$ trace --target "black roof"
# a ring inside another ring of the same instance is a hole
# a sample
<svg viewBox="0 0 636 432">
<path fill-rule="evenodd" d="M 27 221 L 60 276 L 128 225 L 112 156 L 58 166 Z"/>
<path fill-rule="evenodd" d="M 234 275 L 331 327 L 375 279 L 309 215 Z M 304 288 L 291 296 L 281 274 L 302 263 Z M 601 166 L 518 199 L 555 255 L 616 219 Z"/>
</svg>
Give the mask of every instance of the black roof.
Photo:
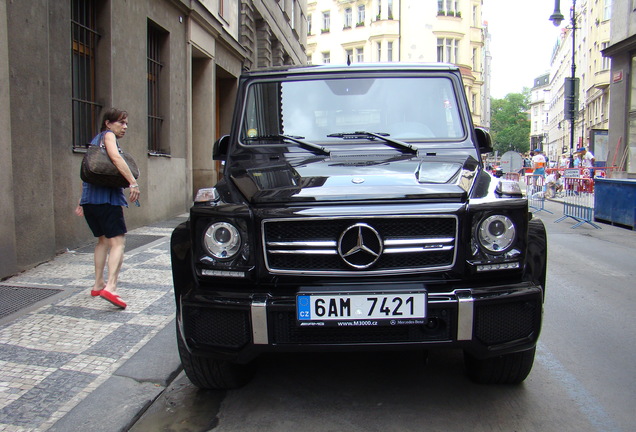
<svg viewBox="0 0 636 432">
<path fill-rule="evenodd" d="M 346 73 L 354 71 L 359 72 L 376 72 L 385 71 L 389 72 L 406 71 L 436 72 L 441 71 L 449 71 L 456 72 L 460 70 L 456 65 L 444 63 L 407 63 L 393 62 L 391 63 L 354 63 L 350 65 L 342 64 L 301 65 L 291 66 L 284 66 L 268 68 L 263 68 L 245 71 L 242 75 L 253 76 L 279 74 L 285 75 L 296 74 L 319 73 Z"/>
</svg>

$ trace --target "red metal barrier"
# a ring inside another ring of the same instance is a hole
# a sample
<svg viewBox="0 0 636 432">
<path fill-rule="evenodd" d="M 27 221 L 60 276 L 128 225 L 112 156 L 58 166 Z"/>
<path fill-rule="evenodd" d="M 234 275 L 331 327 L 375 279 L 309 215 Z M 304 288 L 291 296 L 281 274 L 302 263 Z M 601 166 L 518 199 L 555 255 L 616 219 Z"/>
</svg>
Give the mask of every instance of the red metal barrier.
<svg viewBox="0 0 636 432">
<path fill-rule="evenodd" d="M 561 167 L 557 168 L 546 168 L 546 175 L 558 172 L 565 177 L 570 177 L 591 178 L 591 169 L 589 168 L 578 167 L 574 168 L 566 168 Z M 593 168 L 594 172 L 594 177 L 608 177 L 610 172 L 618 170 L 618 167 L 614 166 L 601 166 Z"/>
<path fill-rule="evenodd" d="M 578 178 L 564 177 L 564 189 L 566 193 L 570 192 L 575 193 L 581 192 L 590 193 L 594 193 L 594 179 L 590 178 Z"/>
</svg>

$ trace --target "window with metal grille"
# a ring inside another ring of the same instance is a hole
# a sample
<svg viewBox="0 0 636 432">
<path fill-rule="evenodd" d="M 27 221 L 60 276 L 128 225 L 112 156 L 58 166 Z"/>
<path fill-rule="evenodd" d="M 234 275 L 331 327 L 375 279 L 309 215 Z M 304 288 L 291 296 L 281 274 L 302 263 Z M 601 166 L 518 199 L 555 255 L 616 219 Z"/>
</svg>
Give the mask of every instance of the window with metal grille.
<svg viewBox="0 0 636 432">
<path fill-rule="evenodd" d="M 72 84 L 72 112 L 73 134 L 73 148 L 81 148 L 86 147 L 97 132 L 98 122 L 98 116 L 101 106 L 96 102 L 95 87 L 96 78 L 95 57 L 96 46 L 99 36 L 96 30 L 96 0 L 71 0 Z"/>
<path fill-rule="evenodd" d="M 148 96 L 148 150 L 150 154 L 169 154 L 167 147 L 161 141 L 163 121 L 162 104 L 162 84 L 163 80 L 161 75 L 163 67 L 162 59 L 162 55 L 167 37 L 167 33 L 149 21 L 147 31 L 147 74 Z"/>
</svg>

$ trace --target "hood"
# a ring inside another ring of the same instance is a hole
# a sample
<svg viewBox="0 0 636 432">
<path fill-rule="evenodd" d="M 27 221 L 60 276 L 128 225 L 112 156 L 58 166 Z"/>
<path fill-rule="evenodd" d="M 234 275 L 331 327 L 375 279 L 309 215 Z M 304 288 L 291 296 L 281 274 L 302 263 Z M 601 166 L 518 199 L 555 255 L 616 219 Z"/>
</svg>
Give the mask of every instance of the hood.
<svg viewBox="0 0 636 432">
<path fill-rule="evenodd" d="M 406 155 L 398 157 L 378 157 L 355 155 L 323 158 L 293 162 L 272 162 L 265 157 L 247 161 L 236 161 L 229 167 L 230 177 L 234 184 L 249 201 L 256 204 L 261 203 L 355 201 L 384 200 L 419 200 L 440 199 L 458 202 L 465 201 L 476 177 L 479 166 L 475 159 L 465 156 L 453 158 L 429 156 L 422 158 Z"/>
</svg>

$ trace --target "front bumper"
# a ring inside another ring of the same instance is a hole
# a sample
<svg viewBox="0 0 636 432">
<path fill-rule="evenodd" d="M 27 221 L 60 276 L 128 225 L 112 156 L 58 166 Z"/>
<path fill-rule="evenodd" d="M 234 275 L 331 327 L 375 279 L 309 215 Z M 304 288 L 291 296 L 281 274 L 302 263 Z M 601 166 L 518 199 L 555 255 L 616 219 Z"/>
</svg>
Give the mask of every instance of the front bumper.
<svg viewBox="0 0 636 432">
<path fill-rule="evenodd" d="M 536 345 L 541 326 L 543 289 L 528 282 L 505 286 L 457 289 L 447 292 L 428 292 L 428 317 L 424 324 L 412 325 L 302 327 L 296 322 L 295 296 L 274 296 L 269 293 L 244 294 L 216 292 L 212 294 L 199 291 L 180 298 L 178 321 L 182 337 L 192 354 L 218 357 L 238 362 L 248 362 L 264 352 L 289 351 L 315 351 L 360 349 L 365 350 L 441 347 L 464 349 L 475 357 L 484 358 L 529 349 Z"/>
</svg>

